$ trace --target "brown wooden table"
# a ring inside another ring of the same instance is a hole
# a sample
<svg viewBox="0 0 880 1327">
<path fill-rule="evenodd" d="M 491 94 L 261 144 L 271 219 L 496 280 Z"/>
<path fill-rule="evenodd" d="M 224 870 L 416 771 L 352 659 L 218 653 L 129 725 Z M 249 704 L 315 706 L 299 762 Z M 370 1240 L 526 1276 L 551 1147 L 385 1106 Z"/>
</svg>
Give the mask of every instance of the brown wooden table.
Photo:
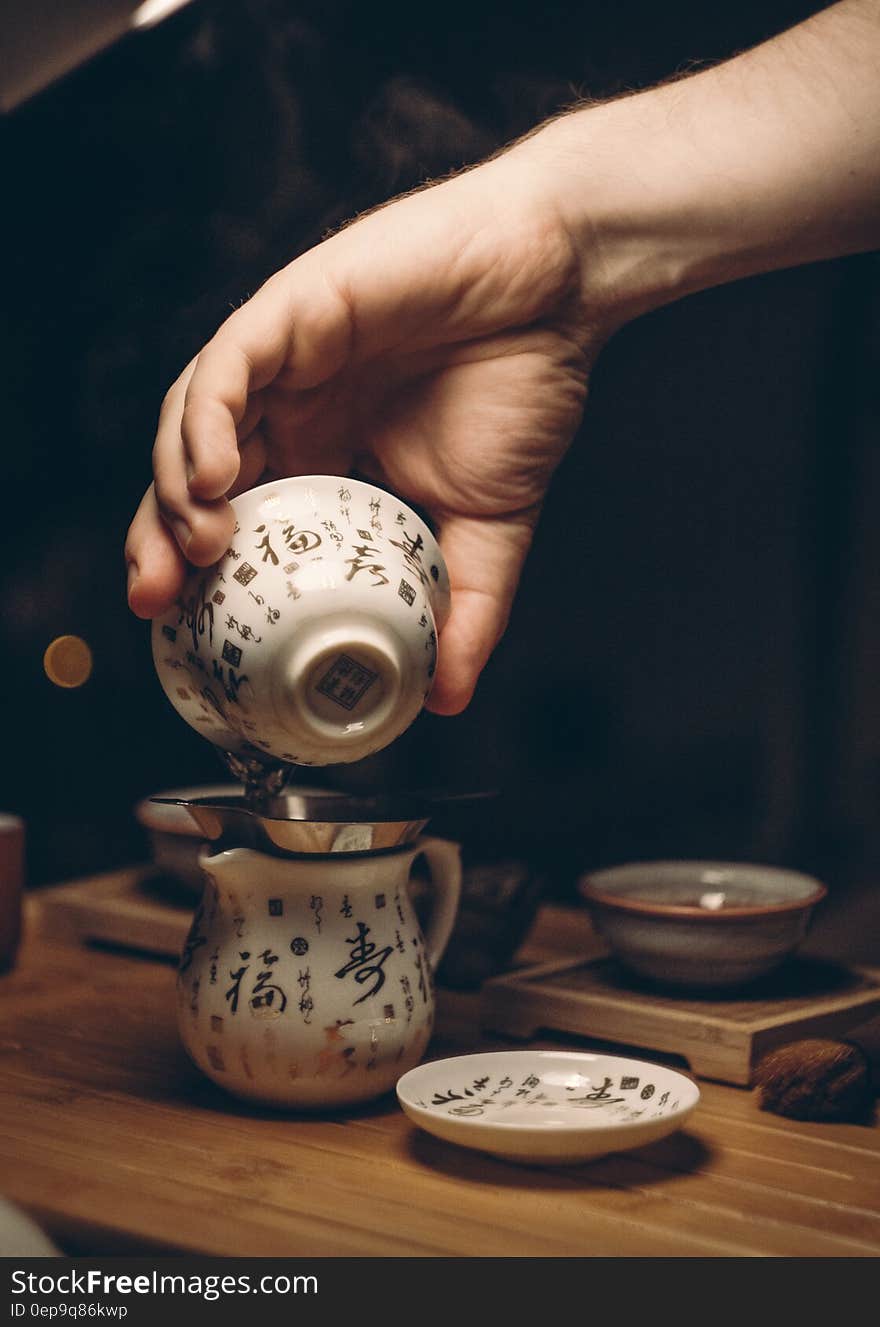
<svg viewBox="0 0 880 1327">
<path fill-rule="evenodd" d="M 761 1111 L 753 1091 L 702 1081 L 702 1101 L 683 1131 L 642 1149 L 565 1169 L 521 1167 L 450 1146 L 414 1128 L 391 1096 L 369 1107 L 319 1118 L 283 1116 L 244 1106 L 217 1090 L 192 1067 L 180 1047 L 175 1027 L 174 972 L 171 963 L 41 939 L 32 900 L 20 962 L 0 983 L 0 1193 L 26 1207 L 66 1251 L 82 1254 L 198 1253 L 222 1256 L 681 1257 L 876 1257 L 880 1252 L 880 1128 L 864 1126 L 798 1123 Z M 520 956 L 529 962 L 580 952 L 592 941 L 581 914 L 545 907 Z M 457 1053 L 487 1044 L 476 1023 L 477 996 L 441 990 L 438 1030 L 430 1055 Z"/>
</svg>

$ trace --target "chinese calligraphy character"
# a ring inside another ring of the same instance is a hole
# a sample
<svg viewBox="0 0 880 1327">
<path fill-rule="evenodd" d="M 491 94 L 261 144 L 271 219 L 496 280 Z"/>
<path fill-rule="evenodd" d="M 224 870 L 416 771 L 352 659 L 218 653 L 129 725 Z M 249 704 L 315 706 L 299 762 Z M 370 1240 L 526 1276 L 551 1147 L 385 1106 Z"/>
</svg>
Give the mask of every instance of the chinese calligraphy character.
<svg viewBox="0 0 880 1327">
<path fill-rule="evenodd" d="M 422 997 L 424 1003 L 428 1003 L 428 989 L 430 982 L 430 975 L 426 976 L 426 972 L 422 954 L 418 953 L 416 956 L 416 965 L 418 973 L 418 989 Z"/>
<path fill-rule="evenodd" d="M 239 957 L 244 960 L 241 966 L 234 972 L 230 970 L 230 976 L 233 980 L 233 984 L 225 993 L 224 997 L 230 1004 L 231 1013 L 236 1014 L 238 1007 L 241 983 L 248 970 L 250 955 L 249 951 L 239 951 Z"/>
<path fill-rule="evenodd" d="M 358 1004 L 381 989 L 385 982 L 384 963 L 392 952 L 392 946 L 386 946 L 381 949 L 373 942 L 367 939 L 371 929 L 360 921 L 356 923 L 357 933 L 355 937 L 347 938 L 345 943 L 351 946 L 349 960 L 334 975 L 341 980 L 353 972 L 358 986 L 373 980 L 373 986 L 353 1003 Z"/>
<path fill-rule="evenodd" d="M 202 580 L 197 594 L 193 594 L 185 602 L 179 605 L 180 614 L 178 624 L 184 621 L 191 632 L 193 651 L 198 652 L 200 638 L 207 632 L 209 643 L 213 641 L 214 607 L 205 597 L 206 581 Z"/>
<path fill-rule="evenodd" d="M 282 533 L 287 549 L 292 553 L 301 554 L 312 551 L 321 545 L 321 538 L 317 533 L 306 530 L 297 530 L 295 524 L 291 523 L 283 528 Z"/>
<path fill-rule="evenodd" d="M 253 987 L 249 1005 L 253 1014 L 264 1017 L 269 1016 L 276 1017 L 283 1013 L 287 1005 L 287 996 L 280 986 L 271 982 L 272 965 L 278 962 L 278 956 L 266 948 L 259 957 L 265 967 L 264 971 L 259 972 Z"/>
<path fill-rule="evenodd" d="M 243 586 L 247 586 L 258 574 L 257 570 L 245 561 L 240 568 L 233 574 L 233 579 Z"/>
<path fill-rule="evenodd" d="M 277 566 L 280 560 L 271 545 L 270 536 L 267 526 L 264 524 L 256 528 L 254 532 L 263 534 L 263 539 L 256 547 L 264 552 L 262 558 L 263 564 L 270 560 L 272 565 Z"/>
<path fill-rule="evenodd" d="M 223 646 L 221 658 L 235 668 L 239 666 L 242 658 L 242 649 L 226 639 Z"/>
<path fill-rule="evenodd" d="M 245 674 L 237 676 L 230 665 L 224 674 L 224 667 L 214 659 L 213 664 L 213 674 L 223 687 L 226 698 L 230 703 L 239 703 L 239 691 L 243 684 L 249 681 L 249 676 Z M 222 708 L 218 711 L 223 714 Z"/>
<path fill-rule="evenodd" d="M 261 643 L 262 637 L 255 635 L 251 627 L 246 624 L 242 626 L 232 614 L 227 614 L 226 621 L 227 629 L 237 631 L 243 640 L 252 640 L 256 643 Z"/>
<path fill-rule="evenodd" d="M 313 911 L 316 928 L 320 934 L 322 921 L 323 900 L 322 896 L 312 895 L 310 899 L 310 909 Z"/>
<path fill-rule="evenodd" d="M 341 546 L 343 542 L 343 536 L 338 530 L 336 525 L 330 520 L 322 522 L 323 528 L 327 530 L 330 536 L 337 548 Z"/>
<path fill-rule="evenodd" d="M 405 563 L 409 570 L 424 584 L 428 584 L 428 577 L 421 563 L 421 552 L 424 547 L 424 540 L 420 533 L 415 537 L 409 536 L 404 527 L 402 531 L 402 539 L 390 541 L 392 545 L 402 551 Z"/>
<path fill-rule="evenodd" d="M 376 680 L 378 675 L 344 654 L 338 657 L 318 683 L 317 690 L 342 707 L 348 710 L 354 709 L 368 689 Z"/>
<path fill-rule="evenodd" d="M 581 1097 L 570 1097 L 566 1099 L 573 1105 L 588 1108 L 594 1108 L 609 1105 L 615 1105 L 625 1100 L 623 1097 L 612 1097 L 608 1089 L 611 1085 L 612 1079 L 606 1076 L 603 1083 Z"/>
<path fill-rule="evenodd" d="M 372 584 L 378 586 L 388 583 L 388 577 L 384 575 L 385 567 L 375 560 L 375 552 L 365 544 L 354 545 L 355 556 L 346 560 L 346 565 L 351 568 L 345 579 L 350 582 L 359 571 L 367 571 L 374 577 Z"/>
<path fill-rule="evenodd" d="M 184 950 L 178 970 L 182 973 L 188 970 L 192 963 L 193 957 L 196 950 L 207 943 L 207 938 L 199 933 L 203 917 L 204 910 L 201 904 L 194 917 L 184 944 Z"/>
<path fill-rule="evenodd" d="M 311 1022 L 311 1016 L 315 1006 L 314 1000 L 310 992 L 310 969 L 299 970 L 297 981 L 301 991 L 301 995 L 298 1007 L 303 1016 L 303 1022 L 307 1024 Z"/>
<path fill-rule="evenodd" d="M 407 1022 L 411 1021 L 414 1008 L 414 999 L 412 994 L 411 985 L 408 976 L 403 975 L 400 979 L 401 986 L 403 990 L 405 999 L 405 1007 L 407 1011 Z"/>
<path fill-rule="evenodd" d="M 266 606 L 266 602 L 264 596 L 255 593 L 249 590 L 248 594 L 255 602 L 260 607 L 267 607 L 266 620 L 270 625 L 274 625 L 278 620 L 280 616 L 280 612 L 270 606 Z M 262 637 L 253 639 L 260 641 Z M 250 633 L 250 628 L 245 629 Z M 230 623 L 227 619 L 227 627 Z"/>
</svg>

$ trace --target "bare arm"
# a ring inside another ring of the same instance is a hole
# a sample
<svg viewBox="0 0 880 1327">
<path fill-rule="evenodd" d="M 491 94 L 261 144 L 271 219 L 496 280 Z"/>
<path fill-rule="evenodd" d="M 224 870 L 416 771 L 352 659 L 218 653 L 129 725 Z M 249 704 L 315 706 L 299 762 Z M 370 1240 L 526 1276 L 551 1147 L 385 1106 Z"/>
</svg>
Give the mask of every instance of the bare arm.
<svg viewBox="0 0 880 1327">
<path fill-rule="evenodd" d="M 613 324 L 702 288 L 770 270 L 872 249 L 880 245 L 880 3 L 876 0 L 843 0 L 781 35 L 718 66 L 640 94 L 575 112 L 549 124 L 513 151 L 538 152 L 557 182 L 557 197 L 565 220 L 585 256 L 585 298 L 606 309 Z"/>
</svg>

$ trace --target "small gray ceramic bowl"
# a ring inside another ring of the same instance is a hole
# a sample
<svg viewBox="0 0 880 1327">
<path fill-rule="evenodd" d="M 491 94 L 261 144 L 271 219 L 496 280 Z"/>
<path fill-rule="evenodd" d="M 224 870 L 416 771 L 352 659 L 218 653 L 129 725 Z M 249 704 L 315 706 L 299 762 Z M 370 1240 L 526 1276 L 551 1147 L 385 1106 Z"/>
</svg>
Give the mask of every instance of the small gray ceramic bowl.
<svg viewBox="0 0 880 1327">
<path fill-rule="evenodd" d="M 206 838 L 195 819 L 184 806 L 170 804 L 173 799 L 188 800 L 229 797 L 242 794 L 244 788 L 240 783 L 226 783 L 167 789 L 139 801 L 134 808 L 134 817 L 147 833 L 153 864 L 158 870 L 173 878 L 194 901 L 198 901 L 204 886 L 204 878 L 199 862 L 199 855 Z M 290 783 L 285 789 L 286 793 L 329 797 L 340 795 L 334 790 Z M 167 802 L 157 802 L 153 798 L 165 798 Z"/>
<path fill-rule="evenodd" d="M 196 823 L 184 807 L 158 804 L 147 796 L 134 806 L 134 817 L 146 832 L 153 863 L 157 869 L 172 877 L 197 901 L 205 883 L 198 860 L 204 839 Z M 228 795 L 242 792 L 241 784 L 224 783 L 166 790 L 155 796 L 187 798 Z"/>
<path fill-rule="evenodd" d="M 826 887 L 816 879 L 791 871 L 761 865 L 700 861 L 662 861 L 630 864 L 593 873 L 580 879 L 579 888 L 595 926 L 620 962 L 637 975 L 675 987 L 728 988 L 752 982 L 777 968 L 797 949 L 807 932 L 815 906 L 827 895 Z"/>
</svg>

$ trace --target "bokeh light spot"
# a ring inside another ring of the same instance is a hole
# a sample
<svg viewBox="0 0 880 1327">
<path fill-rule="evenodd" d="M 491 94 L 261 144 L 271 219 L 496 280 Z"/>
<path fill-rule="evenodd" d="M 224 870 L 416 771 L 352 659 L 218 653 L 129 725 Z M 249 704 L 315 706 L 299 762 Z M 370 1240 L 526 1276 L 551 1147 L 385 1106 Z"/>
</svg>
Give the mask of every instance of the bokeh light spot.
<svg viewBox="0 0 880 1327">
<path fill-rule="evenodd" d="M 91 675 L 93 661 L 90 646 L 81 638 L 74 635 L 66 635 L 57 638 L 50 643 L 45 652 L 43 662 L 45 674 L 52 683 L 63 688 L 76 688 L 84 684 Z"/>
</svg>

